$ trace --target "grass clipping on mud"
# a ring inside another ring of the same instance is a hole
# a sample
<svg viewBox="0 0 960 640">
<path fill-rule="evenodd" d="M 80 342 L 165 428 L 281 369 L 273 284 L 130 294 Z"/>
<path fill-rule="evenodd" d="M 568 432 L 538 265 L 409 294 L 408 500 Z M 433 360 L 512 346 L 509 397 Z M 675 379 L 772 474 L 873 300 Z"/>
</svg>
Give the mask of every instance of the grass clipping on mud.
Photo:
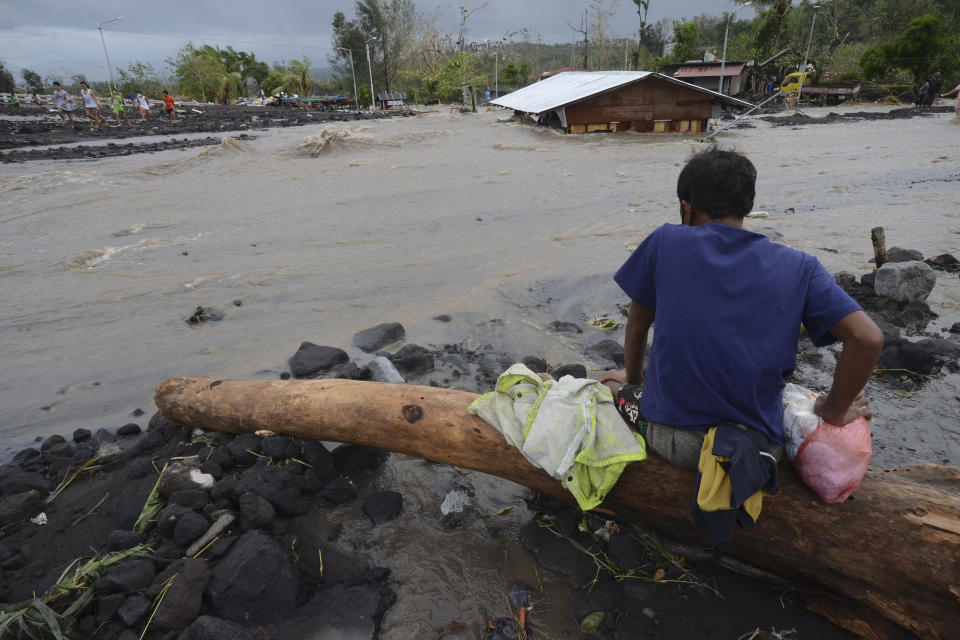
<svg viewBox="0 0 960 640">
<path fill-rule="evenodd" d="M 78 617 L 93 601 L 95 584 L 109 568 L 126 560 L 139 557 L 152 557 L 153 550 L 148 545 L 138 545 L 132 548 L 92 558 L 80 558 L 70 563 L 53 586 L 41 597 L 36 597 L 0 611 L 0 638 L 14 637 L 44 640 L 51 637 L 57 640 L 67 640 L 62 628 Z M 159 492 L 159 486 L 168 468 L 164 465 L 134 527 L 139 533 L 143 533 L 152 519 L 165 503 Z M 62 482 L 60 487 L 47 498 L 50 502 L 83 471 L 92 471 L 97 458 L 93 458 Z M 69 605 L 62 607 L 63 601 L 73 598 Z"/>
<path fill-rule="evenodd" d="M 31 599 L 0 612 L 0 638 L 13 637 L 41 640 L 52 637 L 58 640 L 65 640 L 62 626 L 74 619 L 92 602 L 94 595 L 94 586 L 107 569 L 130 558 L 151 556 L 152 550 L 144 544 L 126 550 L 112 553 L 101 557 L 76 560 L 65 569 L 58 580 L 44 596 Z M 52 606 L 72 597 L 73 601 L 60 612 Z"/>
</svg>

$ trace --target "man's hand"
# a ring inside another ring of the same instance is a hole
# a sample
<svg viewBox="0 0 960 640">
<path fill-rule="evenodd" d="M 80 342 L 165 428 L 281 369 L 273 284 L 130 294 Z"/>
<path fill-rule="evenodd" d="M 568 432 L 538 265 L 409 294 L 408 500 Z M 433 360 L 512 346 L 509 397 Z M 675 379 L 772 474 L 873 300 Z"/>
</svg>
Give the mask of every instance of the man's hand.
<svg viewBox="0 0 960 640">
<path fill-rule="evenodd" d="M 868 405 L 869 400 L 862 395 L 858 395 L 843 415 L 831 410 L 831 409 L 828 395 L 821 395 L 816 398 L 814 405 L 814 413 L 822 418 L 827 422 L 836 426 L 843 426 L 851 422 L 861 416 L 867 420 L 872 420 L 872 412 Z"/>
<path fill-rule="evenodd" d="M 610 370 L 603 373 L 599 379 L 598 382 L 602 383 L 611 382 L 622 384 L 627 384 L 627 376 L 625 370 Z"/>
<path fill-rule="evenodd" d="M 864 311 L 855 311 L 844 317 L 831 329 L 831 333 L 842 342 L 843 348 L 837 362 L 832 388 L 827 395 L 816 398 L 814 412 L 832 425 L 841 426 L 861 416 L 869 419 L 872 415 L 861 392 L 872 373 L 883 345 L 883 334 Z"/>
</svg>

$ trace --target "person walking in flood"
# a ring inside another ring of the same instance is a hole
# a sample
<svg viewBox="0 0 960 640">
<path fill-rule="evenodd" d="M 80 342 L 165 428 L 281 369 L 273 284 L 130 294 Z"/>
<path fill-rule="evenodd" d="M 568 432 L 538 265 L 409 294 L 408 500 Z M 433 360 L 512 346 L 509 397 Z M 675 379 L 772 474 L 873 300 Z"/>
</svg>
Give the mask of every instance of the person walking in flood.
<svg viewBox="0 0 960 640">
<path fill-rule="evenodd" d="M 960 120 L 960 83 L 955 88 L 950 91 L 940 96 L 946 98 L 950 97 L 957 96 L 957 102 L 955 108 L 955 117 Z"/>
<path fill-rule="evenodd" d="M 141 120 L 149 120 L 150 111 L 150 107 L 148 99 L 139 91 L 137 94 L 137 101 L 141 117 Z"/>
<path fill-rule="evenodd" d="M 163 92 L 162 100 L 165 106 L 167 116 L 170 121 L 176 121 L 175 103 L 173 98 L 166 89 Z"/>
<path fill-rule="evenodd" d="M 934 74 L 933 78 L 927 79 L 928 89 L 924 106 L 929 108 L 933 103 L 940 91 L 942 86 L 942 79 L 939 71 Z"/>
<path fill-rule="evenodd" d="M 117 126 L 121 126 L 121 118 L 125 121 L 128 126 L 131 124 L 125 113 L 124 108 L 124 103 L 122 94 L 116 89 L 112 89 L 112 108 L 117 122 Z"/>
<path fill-rule="evenodd" d="M 91 122 L 91 126 L 90 130 L 92 131 L 106 125 L 106 122 L 100 113 L 99 105 L 95 92 L 90 88 L 86 82 L 80 82 L 80 91 L 83 102 L 85 114 Z"/>
<path fill-rule="evenodd" d="M 53 82 L 54 89 L 53 96 L 55 100 L 56 110 L 62 121 L 65 125 L 69 119 L 70 127 L 76 130 L 76 125 L 72 117 L 73 107 L 72 97 L 66 91 L 62 89 L 60 81 Z"/>
</svg>

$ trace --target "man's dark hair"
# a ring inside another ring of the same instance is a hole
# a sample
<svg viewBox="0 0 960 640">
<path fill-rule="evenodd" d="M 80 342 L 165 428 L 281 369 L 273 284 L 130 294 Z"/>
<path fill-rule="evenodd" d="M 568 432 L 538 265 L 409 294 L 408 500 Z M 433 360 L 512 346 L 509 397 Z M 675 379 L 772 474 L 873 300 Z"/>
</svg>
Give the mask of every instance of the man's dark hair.
<svg viewBox="0 0 960 640">
<path fill-rule="evenodd" d="M 745 217 L 752 209 L 755 197 L 756 169 L 750 160 L 743 155 L 734 151 L 726 151 L 714 146 L 693 155 L 682 170 L 678 179 L 677 194 L 681 201 L 687 201 L 694 209 L 707 213 L 712 219 L 720 219 L 732 216 Z"/>
<path fill-rule="evenodd" d="M 54 83 L 53 81 L 53 86 L 61 86 L 61 83 L 59 81 L 55 81 Z"/>
</svg>

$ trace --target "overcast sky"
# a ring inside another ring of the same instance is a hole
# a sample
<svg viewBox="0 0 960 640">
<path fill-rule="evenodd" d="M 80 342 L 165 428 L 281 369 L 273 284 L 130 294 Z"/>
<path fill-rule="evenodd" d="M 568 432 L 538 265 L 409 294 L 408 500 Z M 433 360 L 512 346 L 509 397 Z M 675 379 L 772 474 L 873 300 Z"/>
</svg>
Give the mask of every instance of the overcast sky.
<svg viewBox="0 0 960 640">
<path fill-rule="evenodd" d="M 21 68 L 68 77 L 79 72 L 94 80 L 107 78 L 104 53 L 97 27 L 100 22 L 122 15 L 125 19 L 102 27 L 112 66 L 125 68 L 133 60 L 152 62 L 159 71 L 168 72 L 163 62 L 189 40 L 197 44 L 232 45 L 239 50 L 251 51 L 267 63 L 307 55 L 316 66 L 326 66 L 330 51 L 331 17 L 338 10 L 352 17 L 354 0 L 156 0 L 136 3 L 125 0 L 0 0 L 0 57 L 18 79 Z M 577 23 L 589 0 L 490 0 L 486 8 L 473 14 L 467 22 L 468 40 L 498 39 L 508 32 L 528 28 L 547 42 L 569 42 L 575 35 L 565 22 Z M 673 19 L 707 13 L 719 15 L 736 7 L 732 0 L 652 0 L 648 18 L 651 23 L 664 17 Z M 610 35 L 634 35 L 639 24 L 633 0 L 620 0 Z M 415 0 L 418 9 L 425 12 L 440 11 L 452 32 L 459 18 L 460 0 Z M 466 0 L 468 9 L 478 7 L 482 0 Z"/>
</svg>

